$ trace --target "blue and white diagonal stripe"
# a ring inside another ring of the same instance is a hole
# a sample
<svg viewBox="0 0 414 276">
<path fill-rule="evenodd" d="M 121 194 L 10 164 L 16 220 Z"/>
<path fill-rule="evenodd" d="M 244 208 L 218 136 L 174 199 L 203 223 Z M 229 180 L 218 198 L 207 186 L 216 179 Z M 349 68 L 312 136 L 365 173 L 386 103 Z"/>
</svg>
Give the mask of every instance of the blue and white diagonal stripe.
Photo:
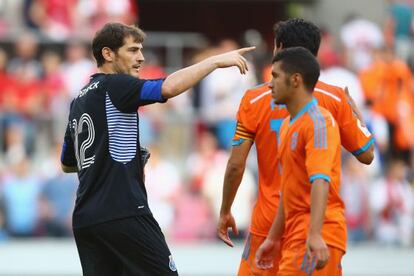
<svg viewBox="0 0 414 276">
<path fill-rule="evenodd" d="M 122 113 L 114 106 L 109 97 L 106 93 L 106 110 L 108 130 L 109 142 L 109 151 L 111 156 L 115 161 L 124 163 L 125 164 L 132 160 L 136 156 L 138 134 L 137 125 L 137 113 Z"/>
</svg>

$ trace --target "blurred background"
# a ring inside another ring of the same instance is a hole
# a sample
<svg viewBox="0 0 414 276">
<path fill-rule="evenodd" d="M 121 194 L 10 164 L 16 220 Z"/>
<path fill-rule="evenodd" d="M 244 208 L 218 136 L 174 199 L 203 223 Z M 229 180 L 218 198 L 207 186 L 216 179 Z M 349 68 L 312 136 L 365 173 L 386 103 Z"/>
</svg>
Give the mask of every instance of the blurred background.
<svg viewBox="0 0 414 276">
<path fill-rule="evenodd" d="M 345 202 L 349 234 L 349 250 L 344 260 L 344 275 L 414 275 L 414 154 L 414 88 L 413 83 L 414 55 L 414 1 L 359 0 L 219 0 L 0 0 L 0 275 L 81 275 L 81 270 L 71 231 L 71 214 L 78 182 L 76 175 L 65 175 L 60 170 L 60 153 L 70 102 L 97 69 L 89 49 L 94 33 L 109 20 L 139 25 L 148 35 L 144 44 L 145 66 L 141 71 L 141 78 L 159 78 L 211 55 L 245 46 L 254 45 L 258 48 L 248 58 L 250 63 L 248 75 L 240 76 L 237 69 L 220 69 L 208 76 L 189 92 L 164 104 L 144 107 L 139 110 L 141 142 L 152 152 L 146 170 L 146 184 L 151 208 L 165 234 L 182 275 L 235 275 L 237 270 L 256 194 L 257 166 L 254 152 L 252 154 L 233 208 L 240 233 L 236 248 L 231 249 L 217 241 L 215 230 L 221 198 L 222 182 L 235 125 L 235 117 L 239 102 L 245 90 L 270 79 L 270 65 L 273 46 L 273 23 L 293 17 L 302 17 L 315 23 L 322 29 L 322 44 L 318 56 L 322 69 L 321 79 L 332 84 L 347 86 L 376 140 L 376 158 L 371 166 L 360 165 L 349 154 L 343 153 L 342 195 Z"/>
</svg>

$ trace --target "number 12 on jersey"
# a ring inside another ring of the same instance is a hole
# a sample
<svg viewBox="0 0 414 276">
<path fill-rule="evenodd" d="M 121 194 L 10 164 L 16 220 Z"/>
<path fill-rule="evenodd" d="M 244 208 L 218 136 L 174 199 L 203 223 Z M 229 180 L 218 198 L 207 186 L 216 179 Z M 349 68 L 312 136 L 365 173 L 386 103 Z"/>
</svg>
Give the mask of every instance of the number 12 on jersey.
<svg viewBox="0 0 414 276">
<path fill-rule="evenodd" d="M 87 168 L 94 163 L 95 159 L 95 155 L 86 158 L 86 153 L 87 149 L 91 147 L 95 139 L 95 131 L 93 122 L 89 114 L 85 113 L 80 117 L 79 122 L 75 119 L 72 120 L 72 127 L 74 131 L 75 135 L 74 145 L 75 147 L 75 154 L 77 161 L 78 171 Z M 80 134 L 84 132 L 84 125 L 86 125 L 87 137 L 82 141 L 80 141 Z"/>
</svg>

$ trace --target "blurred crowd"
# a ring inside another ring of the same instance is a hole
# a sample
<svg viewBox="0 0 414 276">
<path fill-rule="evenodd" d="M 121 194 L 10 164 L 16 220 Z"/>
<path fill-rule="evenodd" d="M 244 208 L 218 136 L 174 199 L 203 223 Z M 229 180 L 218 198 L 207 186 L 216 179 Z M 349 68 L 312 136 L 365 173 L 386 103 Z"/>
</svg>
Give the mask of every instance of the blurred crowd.
<svg viewBox="0 0 414 276">
<path fill-rule="evenodd" d="M 96 69 L 86 38 L 108 20 L 118 20 L 128 23 L 137 22 L 137 8 L 134 1 L 117 1 L 114 9 L 106 10 L 108 0 L 74 0 L 70 1 L 20 0 L 24 8 L 20 13 L 22 31 L 8 44 L 0 44 L 0 241 L 13 237 L 71 237 L 71 218 L 78 182 L 75 174 L 63 174 L 60 169 L 60 151 L 70 103 Z M 344 153 L 342 193 L 346 206 L 350 242 L 374 241 L 387 245 L 412 246 L 414 241 L 414 96 L 413 6 L 392 2 L 388 15 L 380 25 L 356 15 L 350 15 L 344 22 L 338 36 L 331 35 L 332 30 L 322 27 L 322 43 L 318 58 L 322 67 L 321 80 L 347 88 L 363 115 L 367 127 L 375 135 L 376 159 L 370 167 L 359 164 L 350 154 Z M 231 39 L 224 39 L 192 54 L 187 63 L 192 63 L 214 54 L 234 49 L 244 45 L 257 45 L 256 51 L 249 56 L 249 74 L 241 76 L 235 68 L 217 70 L 202 81 L 189 93 L 162 105 L 147 106 L 140 109 L 140 137 L 143 145 L 149 148 L 151 156 L 144 172 L 150 207 L 168 239 L 182 241 L 211 240 L 216 238 L 215 230 L 221 201 L 222 183 L 236 123 L 235 118 L 239 103 L 244 91 L 270 79 L 270 64 L 273 45 L 267 45 L 258 31 L 248 29 L 239 43 Z M 241 232 L 240 239 L 248 229 L 250 215 L 256 196 L 257 165 L 253 154 L 250 159 L 232 211 Z M 140 74 L 142 78 L 161 78 L 166 76 L 165 66 L 155 50 L 149 48 L 144 51 L 146 63 Z M 16 1 L 2 1 L 0 7 L 0 36 L 6 36 L 16 18 L 10 19 L 4 8 L 13 6 Z"/>
<path fill-rule="evenodd" d="M 64 41 L 75 36 L 79 38 L 89 38 L 105 23 L 109 21 L 118 21 L 133 25 L 138 19 L 138 10 L 137 1 L 133 0 L 67 0 L 63 1 L 59 0 L 2 0 L 0 3 L 0 37 L 11 36 L 19 36 L 21 31 L 29 29 L 37 34 L 42 40 L 59 41 Z"/>
</svg>

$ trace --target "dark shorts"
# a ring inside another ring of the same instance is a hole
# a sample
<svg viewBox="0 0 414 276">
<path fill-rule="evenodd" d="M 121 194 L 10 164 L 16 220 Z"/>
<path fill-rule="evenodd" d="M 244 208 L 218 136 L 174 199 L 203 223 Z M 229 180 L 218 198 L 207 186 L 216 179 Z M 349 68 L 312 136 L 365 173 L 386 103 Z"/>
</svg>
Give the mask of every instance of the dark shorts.
<svg viewBox="0 0 414 276">
<path fill-rule="evenodd" d="M 74 235 L 83 271 L 83 275 L 90 276 L 114 276 L 118 275 L 122 276 L 173 275 L 178 275 L 170 252 L 160 228 L 152 215 L 143 215 L 141 216 L 131 217 L 112 221 L 88 227 L 74 229 Z"/>
</svg>

